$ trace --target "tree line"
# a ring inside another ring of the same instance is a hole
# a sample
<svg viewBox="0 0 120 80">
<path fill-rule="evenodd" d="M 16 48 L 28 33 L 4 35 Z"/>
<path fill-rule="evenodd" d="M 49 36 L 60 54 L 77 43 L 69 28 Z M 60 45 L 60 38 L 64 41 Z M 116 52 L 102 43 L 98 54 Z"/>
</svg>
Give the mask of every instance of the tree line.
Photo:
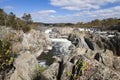
<svg viewBox="0 0 120 80">
<path fill-rule="evenodd" d="M 97 19 L 93 20 L 90 22 L 84 22 L 86 23 L 82 22 L 79 22 L 75 24 L 71 23 L 62 23 L 50 24 L 48 25 L 59 26 L 63 27 L 66 26 L 76 27 L 87 28 L 104 28 L 102 29 L 107 28 L 118 26 L 120 26 L 120 19 L 116 18 L 108 18 L 106 19 L 101 20 Z"/>
<path fill-rule="evenodd" d="M 84 22 L 79 22 L 75 25 L 78 27 L 82 27 L 93 28 L 108 28 L 113 27 L 119 25 L 120 25 L 120 19 L 114 18 L 108 18 L 106 19 L 101 20 L 97 19 L 96 19 L 90 22 L 82 23 Z"/>
<path fill-rule="evenodd" d="M 52 24 L 46 23 L 37 23 L 32 21 L 32 19 L 31 14 L 24 13 L 22 17 L 20 18 L 16 17 L 16 15 L 12 12 L 11 11 L 8 15 L 3 9 L 0 9 L 0 25 L 9 26 L 17 30 L 20 30 L 21 29 L 26 32 L 30 30 L 31 27 L 38 26 L 38 25 L 41 26 L 41 25 L 44 26 L 48 26 L 63 27 L 68 27 L 66 26 L 71 27 L 77 27 L 92 28 L 103 28 L 101 29 L 107 28 L 116 27 L 116 26 L 120 28 L 120 19 L 116 18 L 109 18 L 101 20 L 97 19 L 93 20 L 90 22 L 85 22 L 87 23 L 81 22 L 79 22 L 75 24 L 71 23 L 56 23 Z"/>
</svg>

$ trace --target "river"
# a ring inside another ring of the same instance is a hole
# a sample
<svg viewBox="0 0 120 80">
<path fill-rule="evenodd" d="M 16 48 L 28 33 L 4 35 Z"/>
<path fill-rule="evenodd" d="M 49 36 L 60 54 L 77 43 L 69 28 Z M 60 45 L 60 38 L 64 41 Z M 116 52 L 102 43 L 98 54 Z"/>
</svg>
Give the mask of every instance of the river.
<svg viewBox="0 0 120 80">
<path fill-rule="evenodd" d="M 51 34 L 53 28 L 52 28 L 45 30 L 45 32 L 46 36 L 47 35 L 49 39 L 52 43 L 52 49 L 47 52 L 43 52 L 38 58 L 39 62 L 39 64 L 44 66 L 48 66 L 53 63 L 54 59 L 53 60 L 53 56 L 63 56 L 67 54 L 69 54 L 69 45 L 70 47 L 72 43 L 68 40 L 64 38 L 50 38 L 50 34 Z"/>
</svg>

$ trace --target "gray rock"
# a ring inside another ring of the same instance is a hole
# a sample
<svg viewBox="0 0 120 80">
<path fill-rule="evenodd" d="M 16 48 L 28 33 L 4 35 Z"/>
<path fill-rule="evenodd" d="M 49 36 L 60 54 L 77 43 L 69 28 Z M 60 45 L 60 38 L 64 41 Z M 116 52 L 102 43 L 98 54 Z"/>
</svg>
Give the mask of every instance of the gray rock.
<svg viewBox="0 0 120 80">
<path fill-rule="evenodd" d="M 45 80 L 57 80 L 57 78 L 59 67 L 59 63 L 55 63 L 57 62 L 54 63 L 46 70 L 41 74 L 47 79 Z"/>
<path fill-rule="evenodd" d="M 68 62 L 67 61 L 64 65 L 63 70 L 63 72 L 61 76 L 61 80 L 70 80 L 70 78 L 72 74 L 72 70 L 74 65 L 72 63 Z"/>
<path fill-rule="evenodd" d="M 74 79 L 79 80 L 119 80 L 120 78 L 119 73 L 120 73 L 119 71 L 115 71 L 120 69 L 119 68 L 119 58 L 116 58 L 116 60 L 114 60 L 114 56 L 112 51 L 107 50 L 105 51 L 101 50 L 95 51 L 87 50 L 86 52 L 86 49 L 78 48 L 80 49 L 74 49 L 79 51 L 75 51 L 69 55 L 65 56 L 62 58 L 62 62 L 60 59 L 59 63 L 56 63 L 56 62 L 52 64 L 53 65 L 49 67 L 49 70 L 48 68 L 45 74 L 44 72 L 44 76 L 46 76 L 48 80 L 54 80 L 51 76 L 54 76 L 55 78 L 55 80 L 74 80 Z M 85 55 L 90 53 L 92 56 L 91 58 L 90 55 Z M 112 66 L 115 65 L 113 66 L 117 68 L 114 68 L 117 70 L 114 70 Z M 112 62 L 117 61 L 117 64 L 116 64 Z M 57 74 L 57 75 L 55 74 L 56 72 Z M 118 67 L 117 65 L 118 63 Z M 57 64 L 57 68 L 56 66 Z M 53 69 L 54 67 L 54 71 Z"/>
<path fill-rule="evenodd" d="M 32 80 L 33 74 L 36 72 L 34 72 L 38 66 L 38 63 L 35 57 L 36 56 L 34 56 L 29 52 L 28 51 L 23 53 L 22 52 L 20 53 L 21 55 L 17 57 L 19 58 L 16 58 L 14 65 L 15 69 L 14 73 L 11 75 L 10 80 Z"/>
<path fill-rule="evenodd" d="M 114 57 L 113 66 L 115 69 L 115 70 L 120 72 L 120 57 Z"/>
<path fill-rule="evenodd" d="M 69 34 L 68 41 L 69 39 L 72 43 L 73 44 L 77 47 L 88 49 L 95 50 L 106 50 L 107 49 L 113 51 L 114 55 L 120 56 L 119 51 L 120 53 L 120 48 L 119 50 L 120 45 L 119 40 L 120 42 L 120 35 L 118 34 L 119 35 L 114 35 L 114 37 L 100 36 L 102 35 L 96 34 L 92 34 L 88 32 L 82 32 L 74 30 L 70 35 Z M 107 34 L 106 32 L 105 34 Z"/>
</svg>

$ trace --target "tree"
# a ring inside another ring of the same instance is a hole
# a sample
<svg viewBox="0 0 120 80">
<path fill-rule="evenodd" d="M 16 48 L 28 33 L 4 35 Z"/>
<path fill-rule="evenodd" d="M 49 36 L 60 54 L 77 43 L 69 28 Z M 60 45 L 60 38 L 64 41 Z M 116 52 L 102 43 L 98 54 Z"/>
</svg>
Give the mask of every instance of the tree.
<svg viewBox="0 0 120 80">
<path fill-rule="evenodd" d="M 7 22 L 6 18 L 7 20 L 7 15 L 2 8 L 1 10 L 0 8 L 0 25 L 5 25 L 6 27 L 6 20 Z"/>
<path fill-rule="evenodd" d="M 23 14 L 22 18 L 25 22 L 30 23 L 32 22 L 31 14 L 28 14 L 24 13 L 24 16 Z"/>
<path fill-rule="evenodd" d="M 100 20 L 96 19 L 91 22 L 91 23 L 93 27 L 100 27 L 100 24 L 101 26 Z"/>
<path fill-rule="evenodd" d="M 15 30 L 17 28 L 16 24 L 17 25 L 16 15 L 12 12 L 10 12 L 8 16 L 8 20 L 7 25 L 13 27 Z"/>
<path fill-rule="evenodd" d="M 79 22 L 75 25 L 78 27 L 85 27 L 83 25 L 85 24 L 83 22 Z"/>
<path fill-rule="evenodd" d="M 32 22 L 31 14 L 26 14 L 25 12 L 23 16 L 22 17 L 23 22 L 24 21 L 22 26 L 22 30 L 26 33 L 30 31 L 31 30 L 31 26 L 29 26 L 33 23 Z"/>
</svg>

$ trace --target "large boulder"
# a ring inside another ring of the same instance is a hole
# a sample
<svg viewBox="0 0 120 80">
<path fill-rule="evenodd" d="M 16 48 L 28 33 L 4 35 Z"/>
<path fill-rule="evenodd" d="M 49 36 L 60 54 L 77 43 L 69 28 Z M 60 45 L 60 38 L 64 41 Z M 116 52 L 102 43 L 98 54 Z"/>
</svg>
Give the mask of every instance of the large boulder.
<svg viewBox="0 0 120 80">
<path fill-rule="evenodd" d="M 47 80 L 58 80 L 57 77 L 59 69 L 59 65 L 60 67 L 59 63 L 55 63 L 57 62 L 54 63 L 50 66 L 49 67 L 47 70 L 42 73 L 42 74 L 45 78 Z"/>
<path fill-rule="evenodd" d="M 32 80 L 33 76 L 33 73 L 34 75 L 36 68 L 37 70 L 38 64 L 38 63 L 35 56 L 33 55 L 28 51 L 24 52 L 19 53 L 22 55 L 18 56 L 18 58 L 16 58 L 14 64 L 15 70 L 13 74 L 11 75 L 10 80 Z"/>
</svg>

